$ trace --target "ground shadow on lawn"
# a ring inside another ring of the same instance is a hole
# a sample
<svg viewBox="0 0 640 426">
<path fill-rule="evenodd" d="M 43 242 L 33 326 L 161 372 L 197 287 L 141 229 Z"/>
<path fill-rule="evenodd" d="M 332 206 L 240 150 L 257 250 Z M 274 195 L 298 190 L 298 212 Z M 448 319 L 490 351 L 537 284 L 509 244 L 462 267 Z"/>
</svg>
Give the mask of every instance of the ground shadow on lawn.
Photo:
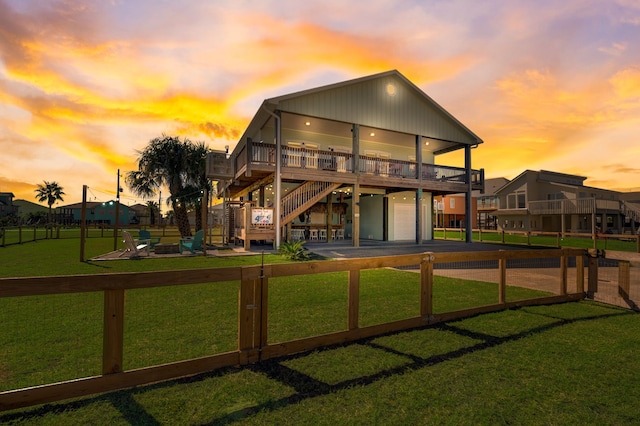
<svg viewBox="0 0 640 426">
<path fill-rule="evenodd" d="M 48 404 L 32 409 L 0 415 L 0 423 L 24 420 L 36 420 L 42 416 L 73 411 L 100 402 L 107 402 L 120 412 L 124 418 L 132 424 L 160 425 L 160 424 L 134 397 L 159 388 L 168 388 L 202 381 L 209 378 L 220 377 L 246 369 L 293 389 L 292 395 L 253 406 L 240 409 L 217 418 L 209 419 L 207 424 L 229 424 L 242 419 L 247 419 L 260 412 L 276 410 L 309 399 L 333 393 L 356 386 L 366 386 L 392 376 L 401 375 L 414 370 L 434 366 L 446 361 L 451 360 L 571 324 L 627 315 L 634 315 L 633 312 L 614 307 L 597 305 L 606 311 L 602 313 L 569 318 L 537 312 L 528 307 L 512 309 L 528 314 L 537 316 L 540 320 L 513 333 L 497 336 L 471 330 L 458 324 L 470 318 L 454 320 L 434 325 L 377 336 L 353 342 L 325 347 L 311 351 L 270 360 L 244 367 L 229 367 L 187 378 L 140 387 L 62 403 Z M 404 358 L 408 361 L 399 366 L 382 369 L 374 373 L 351 378 L 335 383 L 328 383 L 285 365 L 315 354 L 327 353 L 356 345 Z M 382 338 L 402 335 L 429 329 L 451 333 L 474 342 L 461 348 L 435 355 L 423 357 L 376 342 Z"/>
</svg>

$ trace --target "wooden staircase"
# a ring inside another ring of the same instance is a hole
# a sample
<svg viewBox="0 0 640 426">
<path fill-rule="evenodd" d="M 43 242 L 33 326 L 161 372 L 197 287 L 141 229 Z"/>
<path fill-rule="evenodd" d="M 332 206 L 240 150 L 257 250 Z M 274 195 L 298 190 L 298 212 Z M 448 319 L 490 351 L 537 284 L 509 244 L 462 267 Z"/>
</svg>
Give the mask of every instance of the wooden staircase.
<svg viewBox="0 0 640 426">
<path fill-rule="evenodd" d="M 314 181 L 306 181 L 294 190 L 290 192 L 282 198 L 281 213 L 282 220 L 281 225 L 283 226 L 291 222 L 299 215 L 307 210 L 323 198 L 331 193 L 342 185 L 341 183 L 322 182 Z"/>
</svg>

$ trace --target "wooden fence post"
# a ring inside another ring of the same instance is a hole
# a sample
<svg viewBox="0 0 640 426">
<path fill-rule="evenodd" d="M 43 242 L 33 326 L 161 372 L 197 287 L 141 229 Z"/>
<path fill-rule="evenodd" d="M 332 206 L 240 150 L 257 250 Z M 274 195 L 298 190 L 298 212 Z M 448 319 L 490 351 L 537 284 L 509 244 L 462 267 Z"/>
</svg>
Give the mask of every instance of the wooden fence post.
<svg viewBox="0 0 640 426">
<path fill-rule="evenodd" d="M 584 293 L 584 255 L 576 256 L 576 292 L 580 293 Z"/>
<path fill-rule="evenodd" d="M 260 348 L 266 347 L 268 344 L 268 278 L 265 274 L 265 269 L 264 265 L 261 272 L 260 283 L 260 327 L 260 331 L 259 342 Z"/>
<path fill-rule="evenodd" d="M 104 321 L 103 344 L 103 361 L 102 374 L 109 374 L 118 373 L 123 371 L 123 352 L 124 318 L 125 290 L 121 289 L 104 291 Z"/>
<path fill-rule="evenodd" d="M 598 289 L 598 257 L 597 250 L 593 249 L 589 249 L 588 268 L 588 294 L 590 298 L 593 298 Z"/>
<path fill-rule="evenodd" d="M 505 242 L 505 233 L 504 228 L 501 232 L 501 243 L 504 244 Z"/>
<path fill-rule="evenodd" d="M 242 365 L 259 361 L 259 345 L 262 340 L 262 316 L 261 309 L 263 305 L 261 290 L 262 290 L 261 279 L 263 272 L 260 265 L 256 267 L 246 267 L 242 268 L 238 312 L 239 318 L 238 335 L 238 349 L 240 353 L 240 364 Z"/>
<path fill-rule="evenodd" d="M 360 273 L 360 269 L 355 268 L 348 271 L 348 329 L 353 330 L 359 328 L 359 291 Z"/>
<path fill-rule="evenodd" d="M 420 315 L 427 318 L 428 322 L 433 313 L 433 262 L 435 258 L 433 253 L 429 252 L 424 254 L 420 265 L 421 281 Z"/>
<path fill-rule="evenodd" d="M 621 260 L 620 259 L 619 264 L 618 290 L 619 295 L 625 299 L 629 299 L 630 285 L 630 262 Z"/>
<path fill-rule="evenodd" d="M 563 296 L 567 294 L 567 279 L 568 261 L 568 257 L 564 251 L 560 258 L 560 272 L 561 276 L 560 277 L 560 292 L 559 294 Z"/>
<path fill-rule="evenodd" d="M 506 265 L 507 263 L 504 250 L 499 250 L 500 255 L 499 264 L 499 299 L 498 304 L 506 304 Z M 504 230 L 503 235 L 504 237 Z"/>
</svg>

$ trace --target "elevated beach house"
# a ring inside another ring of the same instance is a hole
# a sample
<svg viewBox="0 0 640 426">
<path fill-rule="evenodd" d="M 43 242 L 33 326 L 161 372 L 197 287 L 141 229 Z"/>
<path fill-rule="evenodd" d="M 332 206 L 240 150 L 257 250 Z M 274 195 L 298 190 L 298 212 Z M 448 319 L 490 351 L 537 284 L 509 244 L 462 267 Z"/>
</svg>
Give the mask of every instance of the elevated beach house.
<svg viewBox="0 0 640 426">
<path fill-rule="evenodd" d="M 413 241 L 419 244 L 433 237 L 433 196 L 457 193 L 466 193 L 467 218 L 471 218 L 471 192 L 483 189 L 484 171 L 471 169 L 471 152 L 483 141 L 399 72 L 395 70 L 268 99 L 263 102 L 232 152 L 211 152 L 207 162 L 207 176 L 218 183 L 218 196 L 224 198 L 229 236 L 247 241 L 273 239 L 278 247 L 283 240 L 349 240 L 357 247 L 362 239 L 386 241 Z M 438 163 L 438 156 L 457 150 L 464 153 L 464 168 Z M 465 227 L 470 231 L 472 225 L 469 220 Z"/>
</svg>

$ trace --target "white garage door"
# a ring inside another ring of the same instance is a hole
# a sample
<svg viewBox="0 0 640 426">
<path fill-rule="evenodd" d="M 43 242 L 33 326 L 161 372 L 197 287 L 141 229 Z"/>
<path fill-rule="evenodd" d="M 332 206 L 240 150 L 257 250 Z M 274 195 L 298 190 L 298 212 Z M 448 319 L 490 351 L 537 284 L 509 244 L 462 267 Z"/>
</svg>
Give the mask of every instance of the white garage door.
<svg viewBox="0 0 640 426">
<path fill-rule="evenodd" d="M 416 236 L 415 230 L 416 226 L 415 205 L 405 204 L 394 204 L 394 235 L 393 239 L 397 241 L 406 240 L 415 240 Z"/>
</svg>

